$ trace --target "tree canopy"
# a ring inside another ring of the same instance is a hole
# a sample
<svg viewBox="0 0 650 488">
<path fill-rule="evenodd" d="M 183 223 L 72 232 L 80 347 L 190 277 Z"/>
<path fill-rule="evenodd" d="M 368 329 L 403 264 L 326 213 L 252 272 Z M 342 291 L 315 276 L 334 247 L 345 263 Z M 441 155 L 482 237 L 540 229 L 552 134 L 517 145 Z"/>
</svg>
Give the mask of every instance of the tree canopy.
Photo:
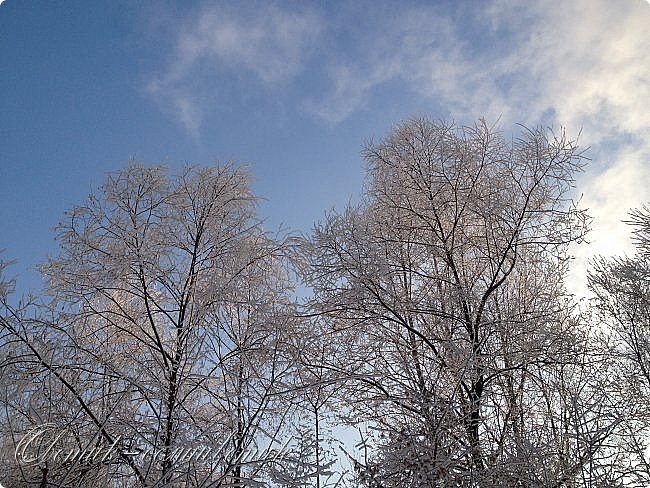
<svg viewBox="0 0 650 488">
<path fill-rule="evenodd" d="M 565 288 L 571 245 L 585 241 L 590 217 L 573 202 L 575 179 L 587 160 L 575 141 L 559 130 L 520 127 L 512 138 L 482 119 L 468 127 L 421 117 L 399 123 L 384 137 L 365 146 L 366 178 L 360 203 L 330 212 L 305 235 L 271 235 L 260 222 L 247 168 L 230 163 L 177 171 L 132 161 L 66 214 L 55 231 L 60 250 L 40 267 L 45 285 L 43 296 L 15 299 L 2 261 L 0 285 L 0 456 L 8 467 L 0 479 L 7 486 L 87 487 L 352 486 L 383 487 L 587 487 L 646 486 L 650 478 L 647 438 L 650 432 L 647 255 L 650 248 L 650 210 L 643 208 L 630 214 L 639 253 L 632 257 L 594 260 L 588 279 L 595 296 L 586 311 Z"/>
</svg>

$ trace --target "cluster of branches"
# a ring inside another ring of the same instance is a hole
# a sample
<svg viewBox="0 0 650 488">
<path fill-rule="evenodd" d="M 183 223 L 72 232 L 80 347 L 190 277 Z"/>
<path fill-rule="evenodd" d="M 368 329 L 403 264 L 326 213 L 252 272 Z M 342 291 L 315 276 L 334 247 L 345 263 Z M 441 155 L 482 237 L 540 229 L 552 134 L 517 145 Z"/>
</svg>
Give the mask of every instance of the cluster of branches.
<svg viewBox="0 0 650 488">
<path fill-rule="evenodd" d="M 592 313 L 579 310 L 564 286 L 571 244 L 584 240 L 590 219 L 572 201 L 574 179 L 586 160 L 573 140 L 548 130 L 524 128 L 512 141 L 482 120 L 468 128 L 422 118 L 398 124 L 386 138 L 366 145 L 367 177 L 362 202 L 329 214 L 305 237 L 277 238 L 263 231 L 245 169 L 229 164 L 204 169 L 188 168 L 171 177 L 166 169 L 133 163 L 109 178 L 83 205 L 72 207 L 56 231 L 61 251 L 41 268 L 46 284 L 43 298 L 11 302 L 12 280 L 0 279 L 0 402 L 1 456 L 9 467 L 0 477 L 9 486 L 71 487 L 100 486 L 123 487 L 313 486 L 422 487 L 590 487 L 645 486 L 650 480 L 646 441 L 650 428 L 650 347 L 647 255 L 650 251 L 650 209 L 632 213 L 639 252 L 636 257 L 594 262 L 589 283 L 596 296 Z M 350 447 L 352 429 L 359 431 L 357 450 Z M 198 448 L 180 456 L 179 449 L 193 446 Z M 345 446 L 335 450 L 336 435 Z"/>
</svg>

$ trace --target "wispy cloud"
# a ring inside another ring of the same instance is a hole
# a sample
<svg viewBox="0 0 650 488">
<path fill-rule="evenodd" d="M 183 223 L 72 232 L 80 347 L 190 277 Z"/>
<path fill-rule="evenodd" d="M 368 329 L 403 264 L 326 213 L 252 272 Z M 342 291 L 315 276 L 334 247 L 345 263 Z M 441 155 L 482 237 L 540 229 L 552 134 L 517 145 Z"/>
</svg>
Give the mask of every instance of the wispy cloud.
<svg viewBox="0 0 650 488">
<path fill-rule="evenodd" d="M 323 29 L 323 20 L 314 12 L 306 9 L 289 11 L 272 4 L 258 4 L 255 9 L 250 3 L 247 8 L 235 8 L 223 5 L 205 7 L 185 22 L 175 34 L 174 50 L 166 70 L 148 83 L 147 91 L 169 110 L 175 112 L 188 130 L 197 135 L 206 107 L 206 101 L 213 100 L 218 90 L 214 85 L 214 76 L 225 72 L 236 75 L 251 76 L 264 84 L 275 84 L 287 81 L 300 72 L 307 57 Z"/>
<path fill-rule="evenodd" d="M 650 11 L 641 0 L 621 2 L 583 0 L 564 4 L 559 8 L 546 1 L 524 4 L 511 1 L 497 0 L 476 8 L 473 26 L 452 19 L 438 8 L 416 8 L 400 12 L 376 26 L 376 31 L 360 33 L 356 43 L 361 47 L 346 59 L 331 60 L 327 66 L 333 89 L 322 98 L 309 101 L 309 110 L 332 123 L 340 122 L 369 100 L 374 90 L 384 83 L 395 81 L 427 98 L 439 100 L 451 113 L 460 117 L 483 115 L 505 115 L 506 119 L 519 122 L 536 121 L 551 109 L 558 119 L 570 126 L 584 126 L 597 115 L 612 113 L 616 116 L 614 129 L 635 130 L 649 126 L 650 114 L 642 103 L 647 94 L 649 61 L 645 54 L 650 46 L 646 30 L 650 16 Z"/>
<path fill-rule="evenodd" d="M 437 91 L 444 91 L 445 86 L 463 78 L 459 74 L 468 71 L 460 56 L 455 27 L 449 19 L 433 8 L 417 8 L 398 12 L 393 15 L 378 20 L 371 29 L 351 33 L 355 40 L 351 50 L 345 54 L 338 54 L 327 61 L 326 70 L 332 86 L 331 91 L 320 98 L 309 99 L 304 104 L 306 110 L 332 124 L 340 123 L 357 110 L 365 106 L 376 89 L 385 83 L 396 80 L 403 82 L 407 89 L 419 88 L 423 81 L 439 74 Z M 429 70 L 432 64 L 436 65 L 436 70 Z"/>
</svg>

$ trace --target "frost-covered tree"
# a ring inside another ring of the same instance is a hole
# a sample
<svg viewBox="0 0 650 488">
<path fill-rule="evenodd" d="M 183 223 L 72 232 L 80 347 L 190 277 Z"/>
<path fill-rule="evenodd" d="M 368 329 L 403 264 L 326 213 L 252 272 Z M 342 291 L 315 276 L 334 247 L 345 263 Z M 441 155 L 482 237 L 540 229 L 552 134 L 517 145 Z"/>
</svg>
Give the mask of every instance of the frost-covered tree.
<svg viewBox="0 0 650 488">
<path fill-rule="evenodd" d="M 582 442 L 576 387 L 584 341 L 573 318 L 563 282 L 569 244 L 582 239 L 587 229 L 587 215 L 572 204 L 571 193 L 575 174 L 585 162 L 574 141 L 542 129 L 525 129 L 512 141 L 480 120 L 473 128 L 421 119 L 404 122 L 378 143 L 370 142 L 364 152 L 368 167 L 364 200 L 340 214 L 331 213 L 303 245 L 309 263 L 305 280 L 314 292 L 312 311 L 328 318 L 348 361 L 337 366 L 348 374 L 347 406 L 357 412 L 357 421 L 370 421 L 377 434 L 367 461 L 358 460 L 359 479 L 368 486 L 396 487 L 437 486 L 566 486 L 579 476 L 599 445 Z"/>
<path fill-rule="evenodd" d="M 273 453 L 281 447 L 293 403 L 280 396 L 294 365 L 287 352 L 294 322 L 289 276 L 285 264 L 285 244 L 270 238 L 261 228 L 245 169 L 229 164 L 200 169 L 187 168 L 172 177 L 164 167 L 149 167 L 133 162 L 126 169 L 110 175 L 104 185 L 81 205 L 72 207 L 56 230 L 61 252 L 42 267 L 48 300 L 29 321 L 16 317 L 4 321 L 5 350 L 9 342 L 20 345 L 21 354 L 11 356 L 16 375 L 34 375 L 40 385 L 20 390 L 25 402 L 7 401 L 8 417 L 22 416 L 21 428 L 13 431 L 16 437 L 46 421 L 65 433 L 66 448 L 75 443 L 82 449 L 115 447 L 116 455 L 107 460 L 63 460 L 45 456 L 39 473 L 15 467 L 24 483 L 35 482 L 38 473 L 46 486 L 220 486 L 226 484 L 238 486 L 263 479 L 271 466 L 276 472 L 283 470 Z"/>
</svg>

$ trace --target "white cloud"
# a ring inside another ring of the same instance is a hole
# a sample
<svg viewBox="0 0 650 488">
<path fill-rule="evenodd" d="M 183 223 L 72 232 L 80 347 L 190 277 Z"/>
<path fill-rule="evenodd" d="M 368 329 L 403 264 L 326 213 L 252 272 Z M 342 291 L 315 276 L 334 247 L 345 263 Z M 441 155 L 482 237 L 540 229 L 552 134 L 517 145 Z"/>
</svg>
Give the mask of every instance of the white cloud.
<svg viewBox="0 0 650 488">
<path fill-rule="evenodd" d="M 562 4 L 562 8 L 539 8 L 537 19 L 527 42 L 512 54 L 526 62 L 508 60 L 513 65 L 518 64 L 518 68 L 532 81 L 539 83 L 542 89 L 536 100 L 532 100 L 540 109 L 551 107 L 555 110 L 557 119 L 568 125 L 584 125 L 587 137 L 594 136 L 594 143 L 605 133 L 647 131 L 650 126 L 650 114 L 641 103 L 650 96 L 650 62 L 647 57 L 650 47 L 650 37 L 646 31 L 650 20 L 650 11 L 642 2 L 635 0 L 615 2 L 589 0 Z"/>
<path fill-rule="evenodd" d="M 629 234 L 629 228 L 622 232 L 617 232 L 622 229 L 620 219 L 615 219 L 613 214 L 618 214 L 617 210 L 627 213 L 633 207 L 638 206 L 640 196 L 648 196 L 648 182 L 650 182 L 650 153 L 641 149 L 623 150 L 616 154 L 616 163 L 611 166 L 601 173 L 596 175 L 587 182 L 584 187 L 586 197 L 584 203 L 589 208 L 596 214 L 601 216 L 601 224 L 609 230 L 597 244 L 597 252 L 603 254 L 611 254 L 617 252 L 618 246 L 614 245 L 620 234 Z M 622 250 L 630 250 L 629 247 Z"/>
<path fill-rule="evenodd" d="M 584 195 L 583 204 L 595 218 L 589 247 L 579 249 L 570 285 L 577 293 L 584 293 L 584 272 L 588 258 L 594 254 L 609 255 L 631 252 L 628 227 L 622 223 L 629 210 L 650 200 L 650 113 L 647 109 L 647 102 L 650 98 L 650 59 L 646 56 L 650 49 L 650 36 L 646 28 L 650 23 L 650 9 L 641 1 L 627 0 L 623 2 L 575 2 L 562 4 L 562 8 L 539 9 L 537 23 L 528 41 L 518 50 L 520 55 L 535 52 L 526 63 L 519 63 L 519 69 L 540 87 L 539 95 L 529 101 L 536 112 L 553 109 L 556 121 L 573 129 L 583 126 L 581 142 L 592 147 L 590 153 L 593 163 L 584 178 L 579 179 L 579 189 Z"/>
<path fill-rule="evenodd" d="M 613 162 L 600 172 L 596 171 L 585 179 L 578 187 L 584 195 L 581 204 L 595 218 L 593 230 L 589 237 L 590 245 L 577 247 L 573 250 L 575 260 L 568 282 L 573 292 L 582 295 L 587 294 L 585 272 L 589 259 L 598 255 L 607 256 L 633 254 L 634 250 L 630 236 L 631 229 L 623 222 L 632 208 L 637 208 L 650 200 L 650 190 L 647 185 L 650 180 L 650 149 L 636 146 L 613 150 L 608 157 L 601 150 L 601 155 Z"/>
<path fill-rule="evenodd" d="M 213 100 L 219 89 L 213 85 L 216 74 L 227 72 L 247 76 L 251 75 L 261 83 L 270 84 L 285 82 L 300 72 L 306 59 L 323 29 L 322 19 L 316 14 L 308 10 L 288 11 L 271 4 L 258 4 L 256 9 L 233 8 L 223 5 L 206 7 L 183 25 L 176 34 L 175 46 L 171 61 L 166 71 L 150 82 L 147 89 L 159 102 L 178 115 L 188 131 L 197 135 L 206 106 L 206 101 Z"/>
</svg>

